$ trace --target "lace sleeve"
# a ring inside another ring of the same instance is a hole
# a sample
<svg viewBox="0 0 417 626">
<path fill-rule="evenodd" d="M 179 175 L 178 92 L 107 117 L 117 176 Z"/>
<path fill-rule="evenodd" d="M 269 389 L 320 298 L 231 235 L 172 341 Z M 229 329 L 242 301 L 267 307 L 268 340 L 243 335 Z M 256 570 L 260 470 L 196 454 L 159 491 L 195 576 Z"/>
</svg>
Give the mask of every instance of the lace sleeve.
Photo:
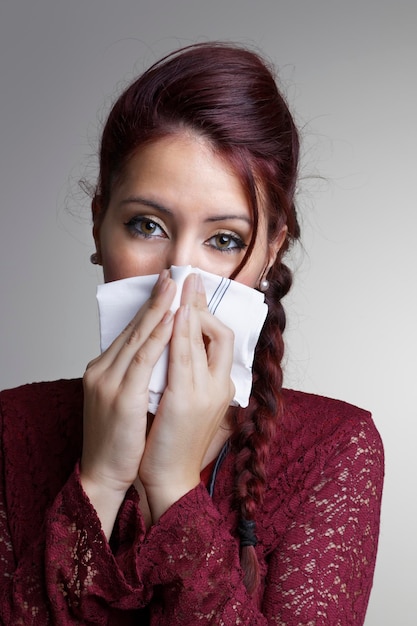
<svg viewBox="0 0 417 626">
<path fill-rule="evenodd" d="M 117 615 L 119 610 L 137 608 L 146 603 L 141 596 L 143 589 L 136 576 L 134 553 L 136 545 L 144 534 L 137 508 L 137 497 L 133 489 L 125 501 L 121 515 L 122 534 L 128 532 L 130 539 L 130 566 L 124 549 L 119 550 L 119 555 L 114 555 L 102 532 L 98 518 L 82 489 L 76 471 L 58 495 L 45 520 L 44 528 L 39 530 L 39 541 L 27 548 L 23 556 L 15 563 L 8 525 L 4 499 L 0 499 L 0 557 L 2 565 L 0 612 L 0 624 L 69 626 L 84 624 L 124 624 L 123 616 L 119 619 Z"/>
<path fill-rule="evenodd" d="M 271 623 L 283 626 L 359 626 L 363 624 L 372 583 L 378 540 L 380 507 L 383 478 L 383 451 L 381 442 L 376 432 L 365 422 L 358 435 L 353 436 L 345 448 L 336 452 L 325 467 L 319 482 L 313 485 L 307 498 L 289 528 L 281 544 L 272 556 L 268 575 L 269 579 L 264 598 L 264 610 Z"/>
<path fill-rule="evenodd" d="M 331 450 L 322 448 L 320 454 L 327 459 L 318 463 L 323 469 L 314 473 L 318 481 L 307 475 L 296 496 L 296 514 L 280 542 L 268 557 L 264 592 L 260 609 L 247 594 L 243 584 L 237 545 L 202 485 L 192 491 L 167 511 L 158 524 L 151 528 L 138 553 L 138 571 L 156 590 L 152 606 L 152 624 L 165 625 L 177 623 L 187 626 L 198 624 L 306 626 L 359 626 L 363 623 L 372 582 L 378 538 L 383 467 L 382 446 L 376 432 L 365 423 L 363 429 L 348 442 Z"/>
<path fill-rule="evenodd" d="M 257 609 L 253 601 L 246 592 L 239 560 L 238 543 L 225 526 L 224 520 L 213 503 L 204 485 L 201 483 L 171 507 L 150 530 L 138 554 L 138 569 L 141 573 L 141 578 L 148 580 L 150 585 L 154 587 L 154 597 L 151 607 L 152 618 L 150 623 L 160 626 L 171 626 L 178 623 L 183 626 L 208 625 L 238 625 L 264 626 L 269 622 Z"/>
</svg>

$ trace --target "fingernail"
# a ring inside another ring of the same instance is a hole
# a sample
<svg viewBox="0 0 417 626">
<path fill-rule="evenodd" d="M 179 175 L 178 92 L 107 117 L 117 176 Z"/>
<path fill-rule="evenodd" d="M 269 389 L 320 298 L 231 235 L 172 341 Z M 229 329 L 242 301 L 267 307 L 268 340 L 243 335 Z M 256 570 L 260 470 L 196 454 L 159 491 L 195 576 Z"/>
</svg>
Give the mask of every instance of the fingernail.
<svg viewBox="0 0 417 626">
<path fill-rule="evenodd" d="M 166 290 L 169 284 L 169 273 L 166 269 L 161 272 L 160 277 L 161 282 L 160 283 L 160 291 L 162 292 Z"/>
<path fill-rule="evenodd" d="M 163 282 L 169 275 L 169 273 L 167 269 L 163 269 L 160 274 L 158 280 L 158 281 Z"/>
<path fill-rule="evenodd" d="M 164 272 L 167 270 L 162 270 L 162 271 L 159 275 L 156 282 L 155 283 L 153 289 L 153 291 L 157 290 L 160 286 L 164 278 Z"/>
<path fill-rule="evenodd" d="M 196 286 L 195 284 L 196 290 L 199 294 L 200 293 L 204 294 L 205 292 L 204 284 L 202 278 L 200 274 L 197 274 L 196 277 Z"/>
<path fill-rule="evenodd" d="M 192 291 L 196 291 L 197 287 L 196 286 L 196 274 L 192 273 L 191 275 L 190 273 L 188 280 L 191 287 Z"/>
</svg>

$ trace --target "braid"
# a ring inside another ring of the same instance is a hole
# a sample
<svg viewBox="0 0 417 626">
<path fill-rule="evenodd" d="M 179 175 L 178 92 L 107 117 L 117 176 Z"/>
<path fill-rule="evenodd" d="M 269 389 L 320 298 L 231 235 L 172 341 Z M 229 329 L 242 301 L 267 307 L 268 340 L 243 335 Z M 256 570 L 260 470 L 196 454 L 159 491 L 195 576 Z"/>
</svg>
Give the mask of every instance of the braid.
<svg viewBox="0 0 417 626">
<path fill-rule="evenodd" d="M 266 463 L 268 458 L 270 443 L 275 439 L 283 409 L 281 392 L 283 379 L 281 364 L 284 351 L 283 333 L 286 321 L 281 299 L 289 290 L 292 282 L 291 271 L 282 263 L 278 263 L 271 269 L 270 282 L 266 300 L 270 309 L 256 349 L 253 367 L 253 386 L 249 407 L 237 410 L 233 441 L 236 452 L 235 483 L 237 505 L 241 519 L 254 523 L 257 508 L 262 502 L 266 484 Z M 245 574 L 244 581 L 249 593 L 254 596 L 259 589 L 260 579 L 259 566 L 253 541 L 252 546 L 245 543 L 241 548 L 241 564 Z"/>
</svg>

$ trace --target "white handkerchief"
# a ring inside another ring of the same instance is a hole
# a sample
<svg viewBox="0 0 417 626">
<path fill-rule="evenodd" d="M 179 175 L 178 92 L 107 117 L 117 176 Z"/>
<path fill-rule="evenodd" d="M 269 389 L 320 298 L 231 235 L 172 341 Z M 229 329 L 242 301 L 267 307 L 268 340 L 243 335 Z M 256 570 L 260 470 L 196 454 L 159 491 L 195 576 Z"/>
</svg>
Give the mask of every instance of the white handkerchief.
<svg viewBox="0 0 417 626">
<path fill-rule="evenodd" d="M 179 308 L 182 289 L 185 278 L 191 273 L 201 274 L 206 292 L 209 311 L 234 331 L 235 339 L 231 377 L 236 389 L 232 404 L 244 407 L 248 405 L 252 382 L 252 366 L 255 347 L 267 314 L 267 307 L 262 293 L 235 281 L 188 266 L 172 266 L 171 275 L 177 286 L 177 291 L 171 308 L 174 313 Z M 124 279 L 103 284 L 98 287 L 97 294 L 100 324 L 101 350 L 105 350 L 127 325 L 141 307 L 149 298 L 158 275 L 151 275 Z M 154 414 L 167 383 L 168 353 L 167 347 L 154 367 L 149 386 L 149 411 Z"/>
</svg>

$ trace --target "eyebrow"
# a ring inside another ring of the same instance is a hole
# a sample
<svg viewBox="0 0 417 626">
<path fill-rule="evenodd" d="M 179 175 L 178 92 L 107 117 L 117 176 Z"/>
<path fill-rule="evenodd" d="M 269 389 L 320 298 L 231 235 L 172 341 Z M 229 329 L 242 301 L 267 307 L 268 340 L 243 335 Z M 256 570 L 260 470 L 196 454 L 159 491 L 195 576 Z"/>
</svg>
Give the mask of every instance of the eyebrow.
<svg viewBox="0 0 417 626">
<path fill-rule="evenodd" d="M 155 201 L 136 196 L 131 196 L 121 201 L 121 205 L 132 204 L 138 204 L 153 208 L 161 212 L 170 216 L 174 216 L 174 212 L 168 208 Z M 252 227 L 252 220 L 248 216 L 241 214 L 220 214 L 211 216 L 203 221 L 210 223 L 232 220 L 239 220 L 247 223 Z"/>
<path fill-rule="evenodd" d="M 133 204 L 139 204 L 153 208 L 170 215 L 173 215 L 173 212 L 171 210 L 156 202 L 145 198 L 135 196 L 131 196 L 121 201 L 120 205 Z"/>
</svg>

